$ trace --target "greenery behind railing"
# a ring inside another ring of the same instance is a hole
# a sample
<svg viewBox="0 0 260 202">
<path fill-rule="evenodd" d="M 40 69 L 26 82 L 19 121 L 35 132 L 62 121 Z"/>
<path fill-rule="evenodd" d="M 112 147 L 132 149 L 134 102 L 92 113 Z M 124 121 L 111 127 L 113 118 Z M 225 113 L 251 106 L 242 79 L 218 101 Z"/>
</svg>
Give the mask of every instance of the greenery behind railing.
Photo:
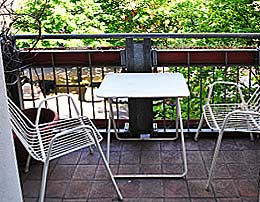
<svg viewBox="0 0 260 202">
<path fill-rule="evenodd" d="M 224 67 L 208 66 L 193 66 L 189 67 L 171 67 L 170 70 L 172 73 L 177 71 L 183 74 L 189 86 L 190 92 L 189 98 L 183 98 L 181 102 L 182 111 L 182 115 L 184 119 L 199 119 L 201 115 L 201 109 L 202 105 L 206 103 L 208 92 L 208 86 L 215 81 L 228 81 L 238 83 L 241 85 L 243 93 L 246 101 L 256 88 L 258 81 L 259 74 L 258 73 L 258 67 L 246 67 L 230 66 Z M 226 85 L 217 85 L 214 89 L 214 93 L 211 102 L 218 103 L 237 103 L 241 102 L 240 97 L 237 90 L 234 86 Z M 175 108 L 175 99 L 168 99 L 163 102 L 155 104 L 153 108 L 155 119 L 173 119 L 174 112 Z"/>
<path fill-rule="evenodd" d="M 58 40 L 42 40 L 37 43 L 35 41 L 39 40 L 42 34 L 83 34 L 122 33 L 257 33 L 260 29 L 260 5 L 259 1 L 244 0 L 231 0 L 227 1 L 217 0 L 206 1 L 202 0 L 178 0 L 174 1 L 164 0 L 134 0 L 130 1 L 106 0 L 70 0 L 66 1 L 60 0 L 24 0 L 20 6 L 14 11 L 6 10 L 5 12 L 11 15 L 13 31 L 17 34 L 40 34 L 35 40 L 19 41 L 19 47 L 55 47 L 59 46 L 70 47 L 93 47 L 120 46 L 125 44 L 124 40 L 104 39 Z M 233 47 L 258 46 L 258 41 L 250 39 L 194 39 L 170 39 L 172 40 L 158 39 L 154 44 L 155 46 L 166 47 L 189 47 L 193 46 L 214 47 Z M 7 8 L 3 2 L 0 9 L 4 10 Z"/>
</svg>

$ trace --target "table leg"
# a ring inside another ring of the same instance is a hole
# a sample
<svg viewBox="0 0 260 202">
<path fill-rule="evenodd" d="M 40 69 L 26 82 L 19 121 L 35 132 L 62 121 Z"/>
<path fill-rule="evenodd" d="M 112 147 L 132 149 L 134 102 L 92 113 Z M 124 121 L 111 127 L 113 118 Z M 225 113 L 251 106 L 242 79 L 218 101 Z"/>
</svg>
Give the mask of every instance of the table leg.
<svg viewBox="0 0 260 202">
<path fill-rule="evenodd" d="M 111 131 L 110 133 L 111 128 L 111 124 L 110 111 L 109 113 L 108 125 L 107 138 L 107 161 L 109 164 L 110 156 L 110 145 L 111 133 L 110 135 Z"/>
<path fill-rule="evenodd" d="M 186 150 L 184 137 L 183 126 L 182 116 L 181 112 L 181 108 L 179 98 L 177 98 L 177 102 L 178 116 L 180 123 L 181 136 L 181 140 L 183 155 L 183 159 L 184 171 L 183 175 L 184 177 L 187 173 L 187 161 Z"/>
<path fill-rule="evenodd" d="M 115 177 L 120 178 L 181 178 L 187 175 L 187 161 L 185 143 L 184 139 L 183 126 L 181 112 L 181 108 L 179 100 L 179 98 L 177 98 L 177 109 L 176 116 L 177 114 L 176 121 L 176 127 L 179 123 L 180 125 L 180 130 L 177 129 L 176 128 L 176 135 L 180 135 L 178 134 L 177 133 L 180 131 L 181 135 L 180 133 L 182 148 L 183 166 L 183 171 L 182 173 L 172 174 L 137 174 L 115 175 Z"/>
<path fill-rule="evenodd" d="M 175 120 L 176 124 L 176 135 L 175 139 L 178 139 L 179 135 L 179 112 L 180 108 L 179 103 L 179 98 L 176 98 L 176 120 L 175 118 L 176 122 Z"/>
<path fill-rule="evenodd" d="M 109 115 L 108 124 L 107 139 L 107 161 L 109 165 L 110 155 L 110 150 L 111 134 L 111 122 L 113 115 L 112 104 L 112 100 L 110 99 L 108 99 L 109 107 Z"/>
<path fill-rule="evenodd" d="M 108 100 L 109 106 L 109 114 L 108 125 L 107 140 L 107 161 L 109 164 L 110 156 L 110 150 L 111 134 L 111 122 L 112 122 L 115 134 L 118 139 L 118 136 L 116 124 L 114 119 L 114 115 L 113 111 L 112 102 L 113 101 L 110 97 Z"/>
</svg>

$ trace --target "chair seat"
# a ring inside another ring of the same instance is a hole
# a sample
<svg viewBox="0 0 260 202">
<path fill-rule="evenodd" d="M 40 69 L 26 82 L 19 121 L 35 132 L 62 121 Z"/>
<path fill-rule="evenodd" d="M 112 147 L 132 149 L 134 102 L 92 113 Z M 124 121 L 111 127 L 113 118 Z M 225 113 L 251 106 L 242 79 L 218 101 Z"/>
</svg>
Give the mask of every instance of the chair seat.
<svg viewBox="0 0 260 202">
<path fill-rule="evenodd" d="M 74 131 L 63 136 L 59 138 L 58 138 L 54 141 L 53 148 L 51 152 L 50 160 L 66 154 L 73 151 L 73 150 L 77 150 L 81 148 L 87 147 L 95 144 L 94 140 L 91 137 L 91 135 L 83 135 L 92 132 L 88 129 L 80 129 L 75 131 Z M 88 118 L 89 117 L 80 117 L 76 118 L 69 118 L 65 120 L 61 120 L 50 123 L 40 125 L 40 133 L 45 152 L 46 154 L 49 148 L 49 145 L 54 136 L 59 133 L 65 131 L 69 131 L 67 130 L 72 129 L 82 125 L 83 121 L 85 126 L 86 125 L 90 126 L 93 128 L 95 127 L 92 123 Z M 94 129 L 95 135 L 96 135 L 99 142 L 103 139 L 101 135 L 95 130 Z M 38 149 L 38 156 L 40 156 L 40 152 Z"/>
<path fill-rule="evenodd" d="M 238 111 L 247 111 L 243 105 L 234 103 L 235 104 L 207 104 L 203 106 L 203 112 L 207 123 L 210 128 L 214 130 L 218 130 L 218 131 L 222 128 L 225 118 L 228 114 L 237 110 Z M 260 126 L 259 117 L 258 117 L 251 115 L 246 115 L 237 113 L 233 113 L 230 117 L 225 127 L 225 131 L 233 131 L 250 132 L 255 132 L 259 131 Z"/>
</svg>

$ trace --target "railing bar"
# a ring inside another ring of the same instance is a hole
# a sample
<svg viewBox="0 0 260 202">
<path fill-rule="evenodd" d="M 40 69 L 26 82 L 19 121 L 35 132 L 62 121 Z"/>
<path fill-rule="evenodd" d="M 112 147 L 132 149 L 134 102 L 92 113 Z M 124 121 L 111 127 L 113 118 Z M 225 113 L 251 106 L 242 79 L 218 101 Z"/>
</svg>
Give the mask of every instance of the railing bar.
<svg viewBox="0 0 260 202">
<path fill-rule="evenodd" d="M 42 66 L 39 68 L 41 69 L 42 79 L 43 93 L 43 95 L 46 99 L 46 92 L 45 79 L 44 71 Z M 42 81 L 39 81 L 39 84 L 41 88 L 41 83 L 40 82 Z"/>
<path fill-rule="evenodd" d="M 93 89 L 93 84 L 92 86 L 93 82 L 93 74 L 92 70 L 93 72 L 91 53 L 86 54 L 88 55 L 89 66 L 90 78 L 90 84 L 89 86 L 91 90 L 91 101 L 92 107 L 93 119 L 95 119 L 95 106 L 94 102 Z"/>
<path fill-rule="evenodd" d="M 119 125 L 119 108 L 118 99 L 116 99 L 116 107 L 117 121 L 118 119 L 117 125 Z M 116 67 L 114 67 L 115 71 L 116 74 L 118 72 Z"/>
<path fill-rule="evenodd" d="M 188 72 L 188 79 L 187 83 L 189 90 L 190 88 L 190 52 L 188 52 L 187 57 Z M 187 128 L 189 132 L 190 126 L 190 96 L 188 96 L 188 105 L 187 110 L 188 108 L 187 113 L 188 114 L 187 121 Z"/>
<path fill-rule="evenodd" d="M 69 84 L 68 72 L 67 67 L 65 67 L 65 71 L 66 81 L 66 85 L 65 83 L 66 87 L 66 93 L 69 94 L 69 87 L 68 82 Z"/>
<path fill-rule="evenodd" d="M 82 100 L 86 99 L 84 98 L 85 94 L 82 93 L 82 88 L 81 84 L 82 80 L 82 69 L 79 67 L 77 67 L 77 74 L 78 80 L 77 78 L 78 86 L 79 96 L 78 94 L 79 98 L 80 104 L 80 111 L 82 117 L 83 115 L 83 105 Z M 85 92 L 84 90 L 83 88 L 83 92 Z"/>
<path fill-rule="evenodd" d="M 94 67 L 90 66 L 90 85 L 89 85 L 91 92 L 91 99 L 92 109 L 93 115 L 93 119 L 95 119 L 95 111 L 94 96 L 94 91 L 93 87 L 94 89 L 93 78 L 93 68 Z"/>
<path fill-rule="evenodd" d="M 200 78 L 199 82 L 200 88 L 199 97 L 200 95 L 200 114 L 202 114 L 202 110 L 203 112 L 202 107 L 203 106 L 202 99 L 202 87 L 203 89 L 202 84 L 202 66 L 201 65 L 199 66 L 200 70 Z"/>
<path fill-rule="evenodd" d="M 162 102 L 163 106 L 163 123 L 164 133 L 166 130 L 166 126 L 167 128 L 166 123 L 166 111 L 165 106 L 166 102 L 165 104 L 165 99 L 163 99 L 163 104 Z"/>
<path fill-rule="evenodd" d="M 117 123 L 119 126 L 119 121 L 120 117 L 119 108 L 120 108 L 118 103 L 118 99 L 116 99 L 116 103 L 117 113 L 117 117 L 118 121 Z M 115 72 L 119 73 L 117 72 L 122 72 L 122 67 L 121 66 L 117 68 L 117 67 L 114 68 L 118 70 Z"/>
<path fill-rule="evenodd" d="M 116 104 L 115 102 L 116 106 L 116 117 L 117 117 L 116 121 L 116 125 L 119 125 L 119 117 L 118 104 L 118 99 L 116 99 Z M 117 73 L 117 70 L 115 66 L 113 66 L 113 72 L 116 73 Z"/>
<path fill-rule="evenodd" d="M 196 38 L 200 39 L 205 38 L 243 38 L 256 39 L 260 39 L 260 34 L 258 33 L 192 33 L 186 34 L 174 33 L 168 34 L 170 33 L 148 33 L 144 34 L 138 33 L 123 33 L 121 34 L 42 34 L 41 36 L 41 40 L 46 39 L 75 39 L 96 38 Z M 13 36 L 15 40 L 16 39 L 34 39 L 38 38 L 38 35 L 34 34 L 18 34 Z"/>
<path fill-rule="evenodd" d="M 23 70 L 19 69 L 18 68 L 17 74 L 16 74 L 18 78 L 17 86 L 18 90 L 19 104 L 22 110 L 23 108 L 24 110 L 24 104 L 23 95 L 22 88 L 21 77 L 18 75 L 24 75 L 24 74 Z"/>
<path fill-rule="evenodd" d="M 116 98 L 116 110 L 117 114 L 116 112 L 117 116 L 118 121 L 120 117 L 119 114 L 119 109 L 118 98 Z"/>
<path fill-rule="evenodd" d="M 68 82 L 69 84 L 68 71 L 66 66 L 65 68 L 66 82 L 66 90 L 68 95 L 69 93 L 69 87 Z M 72 117 L 71 109 L 70 98 L 68 97 L 69 112 L 69 116 Z"/>
<path fill-rule="evenodd" d="M 228 67 L 226 66 L 224 66 L 224 81 L 228 80 L 227 79 L 226 75 L 227 77 L 227 71 Z M 226 85 L 224 85 L 224 101 L 226 104 L 226 98 L 227 90 Z"/>
<path fill-rule="evenodd" d="M 56 96 L 58 93 L 57 86 L 56 73 L 55 64 L 54 55 L 52 52 L 51 57 L 52 66 L 53 74 L 53 78 L 55 86 L 55 87 L 54 91 Z M 59 113 L 59 101 L 57 97 L 56 99 L 56 108 L 58 115 Z"/>
<path fill-rule="evenodd" d="M 237 77 L 236 75 L 236 81 L 237 79 L 236 83 L 239 84 L 239 79 L 240 73 L 239 69 L 241 68 L 237 67 L 236 70 L 237 70 L 236 73 Z M 237 87 L 236 90 L 236 103 L 238 103 L 239 93 Z"/>
<path fill-rule="evenodd" d="M 108 120 L 107 113 L 106 114 L 107 110 L 106 101 L 105 99 L 103 100 L 104 106 L 104 110 L 105 120 Z M 103 80 L 105 76 L 104 67 L 101 67 L 102 74 L 101 72 L 102 80 Z M 105 121 L 105 126 L 107 129 L 107 121 Z"/>
<path fill-rule="evenodd" d="M 225 52 L 225 59 L 224 74 L 224 79 L 226 82 L 226 77 L 228 62 L 228 54 L 229 53 Z M 226 102 L 226 89 L 227 91 L 225 84 L 224 86 L 224 102 Z"/>
<path fill-rule="evenodd" d="M 29 71 L 30 79 L 31 93 L 32 98 L 33 102 L 33 107 L 35 108 L 36 105 L 35 104 L 34 94 L 33 83 L 32 73 L 32 69 L 30 67 Z"/>
<path fill-rule="evenodd" d="M 166 111 L 165 106 L 166 102 L 165 104 L 165 100 L 164 98 L 162 103 L 163 105 L 163 129 L 165 133 L 166 131 L 166 126 L 167 128 L 166 123 Z M 163 65 L 163 73 L 165 73 L 165 68 Z"/>
<path fill-rule="evenodd" d="M 208 48 L 206 49 L 163 49 L 157 50 L 158 53 L 163 52 L 173 53 L 180 52 L 180 53 L 185 52 L 191 52 L 189 53 L 198 52 L 217 52 L 215 53 L 222 52 L 226 53 L 231 52 L 256 52 L 254 53 L 258 54 L 259 50 L 258 48 L 244 49 L 239 48 L 233 49 L 227 49 L 223 48 L 217 49 L 212 49 Z M 113 53 L 117 53 L 121 51 L 119 49 L 111 50 L 61 50 L 53 49 L 55 50 L 49 49 L 51 50 L 47 50 L 39 49 L 41 50 L 35 49 L 37 50 L 31 50 L 30 53 L 49 53 L 53 54 L 64 53 L 76 53 L 80 54 L 83 53 L 88 54 L 93 53 L 91 54 L 100 53 L 107 53 L 105 52 Z M 18 69 L 20 69 L 21 70 L 27 68 L 28 68 L 29 65 L 25 65 Z M 29 52 L 27 51 L 21 50 L 20 52 L 25 54 Z M 8 72 L 12 72 L 16 70 L 10 70 L 12 71 L 6 71 Z M 257 64 L 257 62 L 253 63 L 256 64 Z"/>
<path fill-rule="evenodd" d="M 256 65 L 258 65 L 259 67 L 260 63 L 260 46 L 258 45 L 256 58 L 257 62 L 256 60 Z"/>
<path fill-rule="evenodd" d="M 213 82 L 217 81 L 216 80 L 215 75 L 216 77 L 215 72 L 216 74 L 216 69 L 218 69 L 218 67 L 213 66 Z M 213 104 L 214 102 L 214 100 L 215 96 L 213 92 L 212 99 Z"/>
<path fill-rule="evenodd" d="M 22 100 L 22 103 L 24 103 L 20 106 L 23 108 L 20 109 L 24 109 L 24 104 L 25 100 L 24 102 L 23 92 L 23 88 L 22 88 L 24 84 L 24 82 L 23 84 L 21 80 L 21 93 L 20 93 L 22 97 L 21 96 Z M 25 74 L 26 70 L 25 72 L 26 69 L 23 69 L 21 70 L 22 74 L 20 75 L 25 75 L 26 73 Z M 29 68 L 28 67 L 28 69 L 29 69 Z"/>
<path fill-rule="evenodd" d="M 248 94 L 249 92 L 248 96 L 250 97 L 251 93 L 252 81 L 251 83 L 252 77 L 252 69 L 250 65 L 249 70 L 249 89 Z"/>
<path fill-rule="evenodd" d="M 188 102 L 187 115 L 188 113 L 187 122 L 187 128 L 189 132 L 190 126 L 190 96 L 188 96 L 187 100 L 188 98 Z M 188 79 L 187 83 L 189 90 L 190 88 L 190 75 L 189 77 L 190 73 L 190 66 L 188 66 Z"/>
<path fill-rule="evenodd" d="M 229 52 L 225 51 L 225 66 L 229 65 L 228 64 L 228 53 Z"/>
<path fill-rule="evenodd" d="M 43 87 L 42 88 L 41 86 L 41 82 L 40 84 L 41 80 L 40 82 L 39 80 L 39 84 L 41 88 L 42 91 L 42 89 L 43 88 L 43 95 L 45 99 L 46 97 L 46 92 L 45 79 L 44 70 L 42 66 L 40 68 L 41 70 L 42 82 Z M 45 101 L 45 107 L 49 106 L 48 105 L 47 101 L 46 103 Z"/>
</svg>

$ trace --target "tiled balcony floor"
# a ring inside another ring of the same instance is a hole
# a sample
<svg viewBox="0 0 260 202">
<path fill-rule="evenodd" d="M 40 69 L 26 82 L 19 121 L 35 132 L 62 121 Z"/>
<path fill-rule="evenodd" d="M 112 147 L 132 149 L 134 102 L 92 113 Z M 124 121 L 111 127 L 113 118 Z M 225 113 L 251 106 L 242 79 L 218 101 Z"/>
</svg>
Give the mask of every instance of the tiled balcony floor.
<svg viewBox="0 0 260 202">
<path fill-rule="evenodd" d="M 211 192 L 207 192 L 204 188 L 211 159 L 215 143 L 215 138 L 210 139 L 202 138 L 198 142 L 194 142 L 191 138 L 186 138 L 186 142 L 188 165 L 188 173 L 185 179 L 116 179 L 126 202 L 238 202 L 256 202 L 258 193 L 258 182 L 260 162 L 260 138 L 251 143 L 249 138 L 225 138 L 222 144 L 221 151 L 212 183 Z M 48 176 L 46 196 L 45 197 L 47 202 L 98 202 L 117 201 L 116 193 L 112 186 L 111 182 L 104 167 L 97 150 L 91 156 L 85 148 L 84 150 L 75 152 L 51 162 Z M 114 173 L 161 173 L 177 172 L 182 170 L 181 147 L 180 141 L 175 142 L 165 141 L 146 141 L 142 142 L 124 141 L 113 140 L 111 147 L 111 168 Z M 39 190 L 42 164 L 34 161 L 31 165 L 29 173 L 21 173 L 22 188 L 25 202 L 37 201 Z M 103 150 L 106 150 L 106 139 L 102 143 Z"/>
</svg>

